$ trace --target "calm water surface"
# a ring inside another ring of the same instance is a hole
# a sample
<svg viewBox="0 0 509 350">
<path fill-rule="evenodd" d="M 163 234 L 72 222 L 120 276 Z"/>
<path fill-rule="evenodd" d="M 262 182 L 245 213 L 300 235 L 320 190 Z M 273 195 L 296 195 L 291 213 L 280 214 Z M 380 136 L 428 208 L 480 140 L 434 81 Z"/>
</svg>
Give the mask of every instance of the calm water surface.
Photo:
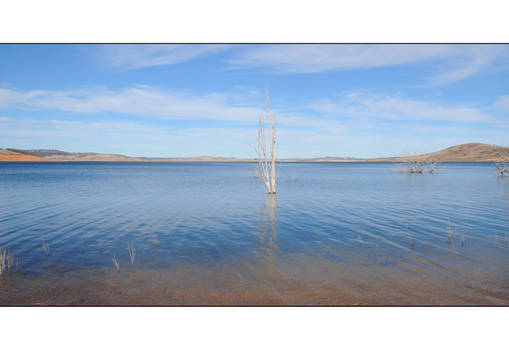
<svg viewBox="0 0 509 350">
<path fill-rule="evenodd" d="M 438 174 L 410 175 L 397 172 L 399 165 L 382 163 L 281 163 L 278 196 L 266 196 L 260 180 L 252 177 L 257 165 L 252 163 L 122 163 L 77 162 L 73 163 L 0 163 L 0 244 L 17 263 L 0 277 L 0 304 L 45 303 L 140 304 L 227 304 L 231 303 L 318 304 L 464 304 L 509 304 L 509 178 L 496 177 L 491 164 L 445 163 Z M 131 265 L 128 249 L 129 241 L 136 249 L 135 265 Z M 113 254 L 118 258 L 122 270 L 116 272 L 112 262 Z M 49 244 L 52 254 L 47 258 L 42 246 L 43 241 Z"/>
</svg>

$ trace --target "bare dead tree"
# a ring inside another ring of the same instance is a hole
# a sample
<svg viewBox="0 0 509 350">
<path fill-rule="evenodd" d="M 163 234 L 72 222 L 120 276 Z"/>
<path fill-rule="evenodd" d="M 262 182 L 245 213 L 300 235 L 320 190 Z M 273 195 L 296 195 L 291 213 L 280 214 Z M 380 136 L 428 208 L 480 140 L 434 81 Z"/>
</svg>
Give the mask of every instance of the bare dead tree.
<svg viewBox="0 0 509 350">
<path fill-rule="evenodd" d="M 428 173 L 432 174 L 438 172 L 439 170 L 439 163 L 430 159 L 426 163 L 426 165 L 428 169 Z"/>
<path fill-rule="evenodd" d="M 407 163 L 407 169 L 409 173 L 414 174 L 414 173 L 418 174 L 422 174 L 424 171 L 424 163 L 425 162 L 408 160 Z"/>
<path fill-rule="evenodd" d="M 410 159 L 406 159 L 406 167 L 401 171 L 405 173 L 416 174 L 423 174 L 425 170 L 426 163 L 423 161 L 414 160 Z"/>
<path fill-rule="evenodd" d="M 505 160 L 504 161 L 494 162 L 496 169 L 497 167 L 496 173 L 497 175 L 502 176 L 509 176 L 509 161 Z"/>
<path fill-rule="evenodd" d="M 407 159 L 406 163 L 406 167 L 404 168 L 402 172 L 413 174 L 422 174 L 427 173 L 431 174 L 435 173 L 439 171 L 438 167 L 439 163 L 435 161 L 429 160 L 415 160 Z"/>
<path fill-rule="evenodd" d="M 262 179 L 269 194 L 276 193 L 277 175 L 276 165 L 277 157 L 276 141 L 277 137 L 276 128 L 276 122 L 274 117 L 270 110 L 270 102 L 268 89 L 266 89 L 266 109 L 265 114 L 260 114 L 258 122 L 257 144 L 256 151 L 258 158 L 259 174 Z"/>
<path fill-rule="evenodd" d="M 430 161 L 428 164 L 429 168 L 428 172 L 431 174 L 436 173 L 438 170 L 438 163 L 436 162 Z"/>
</svg>

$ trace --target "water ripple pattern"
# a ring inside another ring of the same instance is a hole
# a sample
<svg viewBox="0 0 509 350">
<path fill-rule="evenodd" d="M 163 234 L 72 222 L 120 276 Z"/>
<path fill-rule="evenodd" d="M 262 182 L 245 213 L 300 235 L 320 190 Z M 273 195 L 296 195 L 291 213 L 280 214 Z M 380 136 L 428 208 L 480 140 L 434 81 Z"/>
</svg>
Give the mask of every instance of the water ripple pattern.
<svg viewBox="0 0 509 350">
<path fill-rule="evenodd" d="M 0 163 L 0 246 L 22 260 L 23 273 L 37 275 L 54 266 L 72 270 L 88 268 L 113 268 L 111 258 L 114 254 L 124 266 L 129 262 L 128 242 L 136 248 L 136 265 L 149 269 L 163 269 L 182 264 L 197 264 L 231 261 L 243 262 L 260 257 L 270 257 L 289 275 L 301 274 L 300 278 L 319 276 L 318 270 L 302 269 L 293 272 L 288 266 L 297 266 L 296 257 L 310 257 L 323 260 L 332 266 L 344 264 L 389 283 L 405 284 L 385 271 L 384 267 L 412 273 L 433 274 L 473 290 L 507 291 L 509 276 L 509 178 L 496 177 L 491 164 L 445 163 L 437 174 L 406 174 L 397 172 L 398 165 L 385 163 L 280 163 L 280 183 L 277 196 L 268 198 L 259 179 L 252 178 L 256 163 L 128 163 L 91 162 L 57 163 Z M 352 286 L 352 280 L 345 277 L 345 272 L 336 282 Z M 50 256 L 45 255 L 41 242 L 47 242 L 52 251 Z M 247 278 L 248 270 L 235 272 Z"/>
</svg>

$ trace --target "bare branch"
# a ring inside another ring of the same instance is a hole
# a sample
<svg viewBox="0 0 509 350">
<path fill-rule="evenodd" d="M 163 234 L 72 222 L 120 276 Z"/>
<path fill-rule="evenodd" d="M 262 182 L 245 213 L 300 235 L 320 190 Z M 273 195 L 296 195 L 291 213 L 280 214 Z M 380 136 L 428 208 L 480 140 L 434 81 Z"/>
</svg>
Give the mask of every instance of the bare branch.
<svg viewBox="0 0 509 350">
<path fill-rule="evenodd" d="M 276 168 L 277 166 L 277 147 L 276 142 L 277 140 L 276 125 L 275 119 L 270 110 L 270 100 L 268 90 L 266 88 L 266 96 L 267 100 L 266 107 L 266 115 L 260 114 L 258 122 L 257 143 L 256 152 L 258 157 L 258 161 L 260 177 L 262 178 L 268 193 L 276 193 L 276 189 L 278 173 Z"/>
</svg>

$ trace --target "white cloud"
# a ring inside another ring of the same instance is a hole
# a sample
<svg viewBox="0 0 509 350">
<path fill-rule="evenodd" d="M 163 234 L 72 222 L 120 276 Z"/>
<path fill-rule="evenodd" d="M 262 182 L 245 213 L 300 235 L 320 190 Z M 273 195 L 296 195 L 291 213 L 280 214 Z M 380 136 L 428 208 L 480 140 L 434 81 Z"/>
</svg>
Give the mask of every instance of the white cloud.
<svg viewBox="0 0 509 350">
<path fill-rule="evenodd" d="M 0 108 L 13 108 L 29 110 L 55 110 L 74 113 L 87 114 L 96 114 L 106 112 L 117 113 L 170 120 L 210 120 L 243 123 L 256 127 L 258 116 L 263 110 L 263 97 L 253 92 L 247 98 L 241 94 L 220 94 L 216 93 L 199 96 L 192 96 L 186 93 L 157 89 L 152 87 L 139 85 L 117 90 L 99 89 L 79 89 L 67 91 L 49 90 L 20 91 L 16 90 L 0 89 Z M 331 131 L 338 131 L 344 128 L 339 122 L 331 120 L 324 120 L 291 114 L 281 114 L 274 110 L 279 124 L 286 127 L 305 127 Z"/>
<path fill-rule="evenodd" d="M 65 111 L 65 120 L 44 120 L 15 118 L 7 114 L 0 117 L 2 147 L 33 148 L 54 148 L 72 151 L 90 151 L 145 156 L 171 156 L 212 155 L 246 157 L 253 156 L 257 115 L 262 111 L 263 99 L 255 92 L 247 98 L 230 94 L 191 95 L 187 92 L 177 92 L 145 86 L 132 86 L 122 89 L 81 88 L 69 91 L 57 90 L 18 90 L 0 89 L 0 109 L 34 111 L 40 116 L 47 111 Z M 368 157 L 390 155 L 398 150 L 411 149 L 434 151 L 445 145 L 474 141 L 501 144 L 507 137 L 507 119 L 499 119 L 477 107 L 466 105 L 448 105 L 413 99 L 398 95 L 353 93 L 337 99 L 323 99 L 309 105 L 276 110 L 278 123 L 282 126 L 279 131 L 281 157 L 348 156 Z M 180 123 L 163 123 L 152 120 L 148 126 L 143 119 L 136 118 L 137 122 L 97 121 L 87 119 L 88 115 L 106 112 L 172 120 L 213 120 L 226 121 L 227 126 L 187 128 L 177 127 Z M 494 105 L 499 107 L 508 106 L 509 96 L 503 96 Z M 466 123 L 476 123 L 482 128 L 472 127 Z M 79 122 L 74 114 L 81 114 Z"/>
<path fill-rule="evenodd" d="M 505 95 L 498 98 L 494 105 L 495 108 L 501 110 L 509 110 L 509 95 Z"/>
<path fill-rule="evenodd" d="M 479 73 L 484 70 L 494 68 L 490 67 L 499 59 L 508 57 L 508 46 L 494 45 L 468 45 L 466 46 L 455 46 L 450 58 L 444 62 L 440 68 L 438 73 L 430 77 L 428 81 L 431 86 L 442 85 L 449 84 L 469 77 Z"/>
<path fill-rule="evenodd" d="M 171 65 L 182 63 L 204 55 L 213 54 L 228 49 L 229 45 L 210 44 L 206 45 L 184 44 L 176 44 L 170 45 L 166 44 L 126 45 L 107 45 L 99 47 L 99 59 L 104 60 L 107 64 L 120 67 L 127 70 L 134 69 L 138 69 L 152 66 Z"/>
<path fill-rule="evenodd" d="M 0 108 L 16 108 L 42 110 L 58 110 L 67 112 L 91 114 L 105 112 L 110 112 L 153 117 L 165 119 L 196 120 L 207 119 L 233 121 L 255 121 L 260 110 L 255 108 L 239 107 L 229 104 L 229 96 L 221 94 L 212 94 L 200 96 L 191 96 L 186 93 L 163 90 L 139 85 L 117 90 L 99 89 L 79 89 L 66 91 L 56 90 L 45 90 L 23 91 L 0 89 Z"/>
<path fill-rule="evenodd" d="M 137 122 L 46 120 L 26 119 L 7 117 L 1 121 L 0 136 L 2 143 L 0 147 L 26 148 L 50 148 L 76 152 L 116 153 L 134 156 L 177 157 L 206 155 L 240 157 L 254 157 L 255 128 L 241 127 L 225 128 L 213 127 L 177 128 L 145 125 Z M 323 130 L 301 129 L 279 129 L 279 153 L 282 158 L 291 157 L 346 156 L 363 157 L 371 157 L 400 155 L 408 151 L 429 152 L 465 142 L 483 142 L 493 144 L 507 145 L 507 132 L 503 129 L 486 129 L 482 130 L 466 128 L 412 125 L 393 127 L 386 125 L 370 130 L 356 130 L 355 134 L 340 134 Z"/>
<path fill-rule="evenodd" d="M 339 101 L 332 101 L 328 99 L 319 100 L 310 107 L 315 110 L 324 113 L 344 117 L 362 117 L 371 119 L 416 120 L 422 120 L 460 122 L 488 122 L 492 123 L 501 121 L 477 108 L 471 106 L 455 105 L 440 105 L 425 101 L 421 101 L 397 96 L 352 93 L 345 98 Z"/>
<path fill-rule="evenodd" d="M 134 156 L 177 157 L 206 155 L 243 157 L 248 156 L 254 156 L 254 149 L 248 140 L 255 140 L 255 131 L 247 128 L 191 128 L 183 129 L 179 128 L 148 126 L 140 123 L 130 122 L 117 122 L 105 121 L 97 122 L 58 120 L 11 119 L 2 124 L 0 131 L 2 142 L 2 147 L 25 148 L 47 148 L 75 152 L 117 153 Z"/>
<path fill-rule="evenodd" d="M 379 67 L 406 64 L 447 55 L 449 51 L 448 46 L 438 45 L 336 45 L 331 44 L 321 45 L 317 44 L 305 45 L 286 45 L 252 46 L 232 58 L 229 63 L 243 67 L 266 67 L 278 73 L 314 73 L 335 70 Z"/>
<path fill-rule="evenodd" d="M 428 83 L 432 85 L 446 84 L 469 77 L 485 69 L 497 59 L 508 55 L 508 45 L 467 45 L 419 44 L 406 45 L 402 44 L 376 45 L 335 45 L 331 44 L 321 45 L 316 44 L 312 45 L 287 45 L 251 46 L 230 58 L 229 63 L 238 68 L 265 68 L 274 73 L 315 73 L 339 70 L 362 69 L 406 65 L 429 61 L 438 64 L 437 72 L 429 78 Z"/>
</svg>

